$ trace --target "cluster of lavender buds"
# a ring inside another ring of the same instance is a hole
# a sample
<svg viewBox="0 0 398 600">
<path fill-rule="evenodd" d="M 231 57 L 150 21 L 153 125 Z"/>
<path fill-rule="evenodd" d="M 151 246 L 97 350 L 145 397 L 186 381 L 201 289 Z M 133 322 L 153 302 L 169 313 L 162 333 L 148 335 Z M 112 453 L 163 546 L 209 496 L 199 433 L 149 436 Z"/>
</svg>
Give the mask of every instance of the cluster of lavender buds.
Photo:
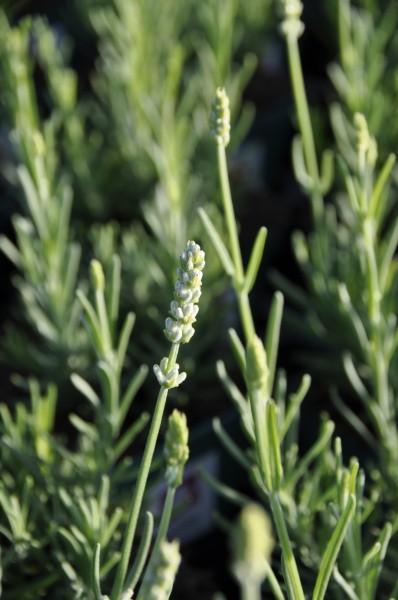
<svg viewBox="0 0 398 600">
<path fill-rule="evenodd" d="M 205 265 L 205 252 L 193 241 L 188 241 L 187 246 L 180 256 L 180 266 L 177 270 L 178 280 L 175 286 L 174 299 L 170 305 L 170 311 L 171 317 L 166 318 L 164 332 L 167 339 L 174 344 L 181 344 L 189 342 L 195 332 L 192 325 L 195 321 L 199 310 L 197 304 L 201 295 L 202 271 Z M 154 365 L 153 369 L 160 385 L 165 388 L 177 387 L 186 377 L 185 373 L 179 373 L 179 363 L 170 364 L 169 358 L 163 358 L 159 365 Z"/>
<path fill-rule="evenodd" d="M 202 271 L 205 265 L 205 254 L 198 244 L 193 241 L 188 241 L 186 248 L 180 256 L 180 262 L 181 266 L 177 269 L 178 279 L 175 286 L 174 300 L 170 305 L 170 312 L 171 316 L 166 319 L 164 332 L 167 339 L 173 343 L 188 343 L 194 334 L 194 329 L 192 325 L 195 321 L 199 309 L 197 304 L 201 295 Z"/>
</svg>

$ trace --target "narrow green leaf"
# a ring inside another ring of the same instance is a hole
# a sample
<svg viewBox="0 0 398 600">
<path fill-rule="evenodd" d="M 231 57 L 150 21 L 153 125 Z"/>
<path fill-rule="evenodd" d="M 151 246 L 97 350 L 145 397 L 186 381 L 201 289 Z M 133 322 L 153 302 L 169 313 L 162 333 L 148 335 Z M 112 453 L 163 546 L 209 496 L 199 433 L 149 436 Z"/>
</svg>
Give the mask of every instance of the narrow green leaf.
<svg viewBox="0 0 398 600">
<path fill-rule="evenodd" d="M 352 587 L 341 574 L 338 570 L 336 564 L 333 570 L 333 576 L 335 580 L 342 589 L 346 596 L 349 600 L 360 600 L 360 599 L 357 595 Z"/>
<path fill-rule="evenodd" d="M 124 362 L 129 341 L 135 322 L 135 314 L 130 312 L 126 318 L 120 335 L 119 342 L 117 350 L 117 368 L 119 373 L 121 372 Z"/>
<path fill-rule="evenodd" d="M 104 529 L 101 532 L 101 545 L 105 548 L 109 542 L 113 537 L 116 530 L 124 515 L 123 508 L 117 507 L 114 511 L 111 518 L 107 522 Z"/>
<path fill-rule="evenodd" d="M 292 146 L 292 161 L 294 173 L 297 180 L 301 186 L 304 190 L 308 190 L 311 186 L 313 182 L 312 178 L 308 174 L 305 163 L 304 152 L 302 139 L 300 135 L 296 135 L 293 139 Z"/>
<path fill-rule="evenodd" d="M 369 212 L 372 217 L 379 216 L 380 209 L 379 205 L 379 201 L 386 184 L 393 168 L 395 163 L 396 158 L 394 154 L 390 154 L 387 159 L 378 177 L 374 187 L 372 196 L 370 200 Z"/>
<path fill-rule="evenodd" d="M 323 555 L 318 576 L 316 582 L 312 599 L 315 600 L 322 600 L 325 596 L 331 575 L 338 555 L 349 525 L 355 512 L 356 502 L 355 495 L 351 494 L 348 499 L 344 510 L 341 515 Z"/>
<path fill-rule="evenodd" d="M 302 378 L 300 385 L 296 392 L 289 397 L 289 404 L 287 409 L 286 414 L 280 434 L 281 441 L 283 440 L 298 412 L 300 408 L 301 404 L 305 397 L 310 387 L 311 381 L 311 377 L 306 373 Z"/>
<path fill-rule="evenodd" d="M 299 480 L 305 473 L 310 465 L 323 451 L 329 442 L 333 433 L 335 427 L 333 421 L 328 421 L 323 424 L 322 430 L 318 439 L 303 457 L 296 470 L 292 475 L 287 483 L 288 483 L 290 489 L 293 489 Z"/>
<path fill-rule="evenodd" d="M 228 335 L 231 345 L 233 352 L 239 367 L 242 374 L 245 374 L 246 370 L 246 355 L 244 347 L 235 329 L 229 327 L 228 331 Z"/>
<path fill-rule="evenodd" d="M 229 453 L 240 465 L 244 469 L 248 471 L 252 467 L 250 462 L 240 448 L 238 444 L 236 444 L 229 434 L 224 429 L 219 418 L 214 418 L 212 422 L 214 432 L 217 436 L 224 447 Z"/>
<path fill-rule="evenodd" d="M 94 442 L 97 438 L 97 432 L 96 428 L 92 424 L 88 423 L 82 419 L 76 414 L 73 413 L 68 416 L 70 421 L 78 431 L 86 436 Z"/>
<path fill-rule="evenodd" d="M 265 227 L 261 227 L 258 232 L 253 246 L 244 279 L 243 287 L 242 291 L 246 293 L 250 293 L 255 283 L 263 255 L 266 240 L 267 236 L 267 230 Z"/>
<path fill-rule="evenodd" d="M 253 422 L 251 414 L 250 406 L 246 399 L 240 391 L 239 389 L 229 376 L 227 372 L 223 361 L 217 361 L 216 366 L 218 375 L 225 390 L 226 390 L 235 406 L 239 411 L 245 431 L 250 440 L 254 443 L 254 435 Z"/>
<path fill-rule="evenodd" d="M 276 411 L 276 405 L 272 400 L 267 403 L 267 423 L 268 435 L 270 442 L 269 447 L 271 452 L 272 460 L 271 466 L 273 483 L 272 488 L 275 492 L 280 489 L 283 476 L 283 469 L 280 450 L 280 443 L 277 426 Z"/>
<path fill-rule="evenodd" d="M 210 238 L 222 264 L 227 275 L 234 279 L 235 273 L 235 269 L 231 258 L 229 253 L 217 231 L 206 213 L 202 207 L 198 209 L 199 216 L 206 231 Z"/>
<path fill-rule="evenodd" d="M 274 573 L 271 567 L 267 562 L 265 566 L 267 573 L 267 580 L 270 587 L 274 595 L 275 600 L 285 600 L 285 598 L 277 578 Z"/>
<path fill-rule="evenodd" d="M 99 320 L 92 305 L 82 290 L 78 289 L 76 292 L 76 295 L 82 306 L 84 310 L 85 316 L 86 316 L 96 350 L 98 351 L 102 348 L 101 337 L 101 329 L 100 325 Z"/>
<path fill-rule="evenodd" d="M 112 455 L 115 463 L 118 459 L 123 453 L 137 436 L 144 428 L 150 419 L 150 415 L 144 411 L 137 419 L 127 430 L 119 439 L 115 446 Z"/>
<path fill-rule="evenodd" d="M 388 521 L 383 528 L 378 540 L 371 550 L 371 553 L 368 557 L 368 565 L 366 565 L 364 560 L 364 567 L 367 566 L 366 579 L 366 585 L 370 600 L 377 598 L 376 597 L 377 585 L 382 569 L 387 550 L 392 534 L 392 525 Z"/>
<path fill-rule="evenodd" d="M 133 592 L 141 575 L 144 568 L 149 551 L 154 527 L 154 519 L 152 513 L 146 511 L 145 516 L 144 525 L 140 544 L 137 551 L 135 560 L 126 578 L 125 592 L 129 591 Z"/>
<path fill-rule="evenodd" d="M 278 351 L 283 310 L 284 298 L 281 292 L 277 291 L 273 297 L 267 323 L 267 328 L 265 338 L 265 347 L 267 356 L 268 372 L 268 392 L 271 397 L 272 395 Z"/>
<path fill-rule="evenodd" d="M 101 547 L 99 543 L 97 543 L 94 549 L 93 557 L 92 561 L 91 580 L 91 585 L 95 600 L 104 600 L 101 592 L 100 581 L 100 557 Z"/>
<path fill-rule="evenodd" d="M 126 390 L 123 395 L 120 401 L 120 405 L 118 413 L 117 426 L 120 429 L 122 426 L 132 402 L 146 377 L 148 373 L 148 367 L 145 365 L 141 365 L 135 374 L 131 379 Z"/>
<path fill-rule="evenodd" d="M 365 405 L 372 405 L 372 400 L 358 373 L 354 364 L 353 359 L 351 355 L 347 353 L 343 354 L 343 364 L 345 372 L 353 388 L 356 392 Z"/>
<path fill-rule="evenodd" d="M 115 332 L 115 328 L 118 316 L 119 310 L 120 289 L 121 285 L 121 259 L 116 253 L 112 258 L 112 265 L 111 292 L 109 312 L 111 326 L 112 336 Z"/>
<path fill-rule="evenodd" d="M 398 243 L 398 217 L 395 221 L 394 225 L 385 237 L 386 241 L 383 249 L 379 272 L 379 281 L 381 292 L 383 295 L 387 292 L 386 287 L 390 270 L 391 263 L 395 255 L 396 250 Z"/>
<path fill-rule="evenodd" d="M 100 404 L 100 400 L 98 396 L 90 384 L 79 375 L 75 373 L 73 373 L 70 378 L 72 383 L 76 389 L 80 391 L 89 401 L 93 406 L 98 407 Z"/>
<path fill-rule="evenodd" d="M 31 176 L 25 165 L 20 165 L 17 170 L 20 181 L 23 188 L 30 215 L 34 223 L 39 236 L 42 241 L 46 241 L 48 238 L 48 225 L 46 221 L 40 199 Z"/>
<path fill-rule="evenodd" d="M 227 485 L 222 483 L 213 477 L 207 472 L 204 469 L 200 468 L 198 472 L 202 478 L 219 496 L 224 498 L 228 500 L 234 504 L 240 507 L 245 506 L 249 501 L 250 503 L 250 498 Z"/>
</svg>

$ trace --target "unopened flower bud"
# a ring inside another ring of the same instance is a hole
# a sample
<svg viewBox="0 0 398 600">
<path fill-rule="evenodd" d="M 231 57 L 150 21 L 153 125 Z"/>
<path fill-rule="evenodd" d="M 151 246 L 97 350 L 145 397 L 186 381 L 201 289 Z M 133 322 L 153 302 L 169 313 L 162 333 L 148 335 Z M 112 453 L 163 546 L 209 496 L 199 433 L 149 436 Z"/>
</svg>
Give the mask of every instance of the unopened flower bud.
<svg viewBox="0 0 398 600">
<path fill-rule="evenodd" d="M 181 558 L 178 541 L 169 542 L 165 540 L 160 545 L 159 550 L 155 559 L 150 565 L 144 577 L 142 585 L 139 593 L 138 600 L 168 600 L 172 589 L 177 571 L 180 564 Z"/>
<path fill-rule="evenodd" d="M 274 546 L 270 520 L 267 514 L 261 506 L 253 503 L 244 507 L 232 532 L 232 570 L 237 580 L 243 583 L 250 581 L 259 584 L 264 580 L 267 574 L 267 563 L 270 564 L 272 550 Z"/>
<path fill-rule="evenodd" d="M 246 352 L 246 375 L 248 388 L 250 393 L 257 392 L 267 395 L 268 387 L 268 372 L 266 352 L 262 342 L 258 336 L 254 335 L 248 344 Z"/>
<path fill-rule="evenodd" d="M 174 488 L 181 484 L 182 480 L 184 467 L 189 457 L 188 438 L 189 433 L 187 425 L 186 415 L 175 409 L 169 418 L 165 441 L 164 455 L 166 463 L 166 467 L 165 478 L 168 486 Z"/>
<path fill-rule="evenodd" d="M 91 279 L 96 290 L 105 290 L 105 278 L 103 269 L 101 264 L 97 259 L 93 259 L 90 264 L 90 271 Z"/>
<path fill-rule="evenodd" d="M 210 129 L 212 134 L 216 141 L 217 145 L 226 147 L 230 140 L 230 116 L 229 99 L 224 88 L 219 87 L 216 91 L 216 95 L 212 103 L 210 119 Z"/>
</svg>

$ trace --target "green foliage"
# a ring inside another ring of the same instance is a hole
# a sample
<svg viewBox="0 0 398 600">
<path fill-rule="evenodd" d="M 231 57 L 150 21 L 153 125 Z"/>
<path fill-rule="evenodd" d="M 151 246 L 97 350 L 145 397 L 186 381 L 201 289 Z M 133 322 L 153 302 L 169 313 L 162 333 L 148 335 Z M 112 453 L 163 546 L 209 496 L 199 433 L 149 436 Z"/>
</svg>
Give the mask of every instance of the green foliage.
<svg viewBox="0 0 398 600">
<path fill-rule="evenodd" d="M 326 412 L 315 415 L 319 423 L 307 448 L 301 444 L 303 406 L 312 378 L 306 373 L 294 387 L 278 364 L 284 296 L 274 293 L 265 329 L 260 334 L 250 306 L 261 266 L 268 231 L 260 224 L 246 261 L 232 198 L 226 149 L 235 152 L 253 120 L 253 109 L 242 102 L 245 88 L 254 71 L 272 20 L 269 0 L 177 2 L 83 0 L 74 7 L 87 35 L 95 41 L 95 60 L 85 81 L 77 70 L 72 41 L 41 17 L 9 22 L 11 12 L 0 11 L 1 114 L 5 141 L 2 169 L 4 193 L 16 204 L 11 217 L 14 236 L 0 236 L 0 248 L 15 268 L 16 303 L 1 343 L 3 359 L 19 373 L 20 391 L 15 403 L 5 397 L 0 405 L 0 496 L 1 592 L 4 599 L 49 597 L 59 600 L 122 600 L 170 597 L 181 557 L 178 541 L 167 541 L 177 491 L 189 453 L 187 415 L 173 411 L 165 438 L 162 468 L 156 455 L 170 396 L 180 402 L 188 394 L 194 401 L 226 391 L 240 419 L 245 441 L 239 444 L 215 419 L 214 428 L 220 442 L 246 475 L 253 499 L 204 473 L 206 482 L 243 512 L 235 525 L 219 514 L 218 521 L 233 538 L 230 566 L 245 600 L 259 600 L 263 595 L 297 600 L 397 598 L 397 584 L 391 581 L 396 546 L 398 482 L 396 274 L 397 216 L 395 201 L 395 113 L 396 11 L 392 1 L 383 12 L 370 0 L 354 9 L 349 0 L 339 0 L 336 21 L 340 54 L 329 70 L 339 98 L 330 108 L 335 150 L 324 149 L 319 161 L 299 52 L 299 39 L 306 33 L 301 0 L 279 0 L 280 31 L 285 38 L 299 133 L 292 143 L 292 163 L 296 178 L 311 204 L 313 232 L 293 234 L 293 247 L 305 280 L 305 290 L 282 280 L 282 286 L 305 314 L 300 331 L 323 342 L 333 361 L 308 359 L 305 369 L 331 383 L 332 400 L 358 437 L 368 443 L 370 460 L 343 457 L 347 440 L 335 434 L 335 424 Z M 159 520 L 146 510 L 151 473 L 164 478 L 167 490 Z M 205 253 L 189 238 L 207 245 L 205 283 L 198 313 Z M 361 407 L 356 412 L 346 400 L 347 383 Z M 225 350 L 228 334 L 235 366 Z M 172 303 L 170 296 L 181 251 Z M 170 346 L 165 355 L 161 329 Z M 227 328 L 230 314 L 236 328 Z M 232 289 L 237 303 L 227 300 Z M 182 343 L 182 366 L 177 360 Z"/>
</svg>

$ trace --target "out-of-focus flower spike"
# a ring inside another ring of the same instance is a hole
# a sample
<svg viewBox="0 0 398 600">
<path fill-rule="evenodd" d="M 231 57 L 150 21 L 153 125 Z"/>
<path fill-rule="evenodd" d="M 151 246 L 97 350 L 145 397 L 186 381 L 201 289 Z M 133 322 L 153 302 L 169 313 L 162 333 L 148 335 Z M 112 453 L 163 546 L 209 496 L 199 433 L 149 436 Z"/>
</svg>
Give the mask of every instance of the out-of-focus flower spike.
<svg viewBox="0 0 398 600">
<path fill-rule="evenodd" d="M 212 102 L 210 118 L 210 129 L 213 136 L 216 141 L 217 145 L 226 147 L 230 140 L 230 116 L 229 99 L 224 88 L 219 87 L 216 91 L 216 96 Z"/>
</svg>

